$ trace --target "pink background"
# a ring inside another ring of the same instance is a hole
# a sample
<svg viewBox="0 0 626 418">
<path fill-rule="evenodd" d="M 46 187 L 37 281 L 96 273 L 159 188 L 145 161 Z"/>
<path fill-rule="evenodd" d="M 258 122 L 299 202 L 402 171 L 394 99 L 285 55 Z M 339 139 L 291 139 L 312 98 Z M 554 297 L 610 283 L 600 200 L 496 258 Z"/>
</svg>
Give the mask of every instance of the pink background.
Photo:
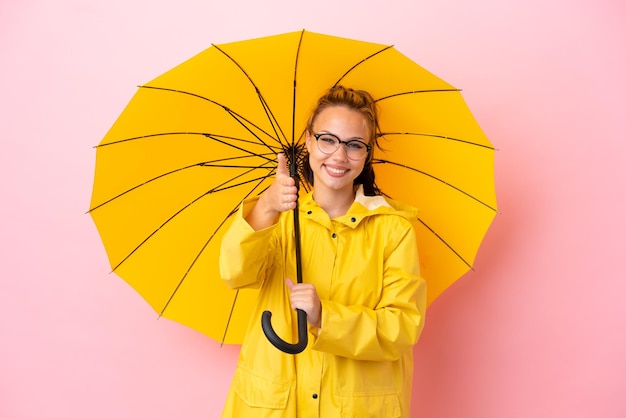
<svg viewBox="0 0 626 418">
<path fill-rule="evenodd" d="M 288 1 L 127 1 L 3 1 L 0 6 L 0 259 L 0 418 L 77 417 L 218 417 L 235 365 L 239 346 L 223 346 L 170 320 L 159 320 L 145 302 L 109 270 L 105 253 L 87 210 L 89 205 L 96 145 L 134 93 L 137 87 L 210 45 L 302 29 L 393 45 L 460 89 L 489 137 L 497 147 L 496 180 L 501 214 L 496 219 L 480 251 L 475 268 L 432 305 L 422 339 L 415 349 L 414 417 L 439 418 L 591 417 L 622 418 L 626 416 L 626 285 L 624 269 L 626 137 L 625 133 L 626 7 L 618 0 L 493 1 L 488 0 Z"/>
</svg>

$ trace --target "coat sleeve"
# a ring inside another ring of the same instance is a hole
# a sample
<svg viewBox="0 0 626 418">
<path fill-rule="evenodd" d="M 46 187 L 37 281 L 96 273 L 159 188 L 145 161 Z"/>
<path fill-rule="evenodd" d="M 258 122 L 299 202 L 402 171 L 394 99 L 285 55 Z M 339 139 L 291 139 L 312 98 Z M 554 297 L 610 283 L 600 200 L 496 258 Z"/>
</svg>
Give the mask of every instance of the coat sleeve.
<svg viewBox="0 0 626 418">
<path fill-rule="evenodd" d="M 384 262 L 382 295 L 375 309 L 357 305 L 347 306 L 328 300 L 322 300 L 322 327 L 318 332 L 313 348 L 336 355 L 359 360 L 384 361 L 395 361 L 416 343 L 423 328 L 426 308 L 426 283 L 419 275 L 419 264 L 417 254 L 417 245 L 414 231 L 412 226 L 399 231 L 397 238 L 392 241 Z"/>
<path fill-rule="evenodd" d="M 268 270 L 268 265 L 271 261 L 268 255 L 272 253 L 275 246 L 275 233 L 276 225 L 256 232 L 245 220 L 245 215 L 251 210 L 258 199 L 244 201 L 234 216 L 233 222 L 225 233 L 222 239 L 219 259 L 220 273 L 222 278 L 228 286 L 234 289 L 247 288 L 256 288 L 260 287 L 265 277 L 264 272 Z"/>
</svg>

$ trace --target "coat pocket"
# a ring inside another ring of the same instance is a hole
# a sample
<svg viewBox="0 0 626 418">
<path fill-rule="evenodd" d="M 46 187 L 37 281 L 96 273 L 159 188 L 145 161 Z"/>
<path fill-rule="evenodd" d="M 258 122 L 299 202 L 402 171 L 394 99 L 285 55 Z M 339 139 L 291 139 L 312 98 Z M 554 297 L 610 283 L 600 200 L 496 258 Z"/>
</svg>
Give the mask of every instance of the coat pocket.
<svg viewBox="0 0 626 418">
<path fill-rule="evenodd" d="M 241 368 L 237 368 L 233 380 L 233 388 L 236 394 L 250 407 L 272 409 L 285 409 L 288 401 L 291 388 L 291 384 L 273 381 L 257 375 Z"/>
<path fill-rule="evenodd" d="M 398 396 L 399 395 L 395 394 L 377 394 L 353 396 L 340 396 L 341 402 L 341 418 L 398 418 L 402 417 L 402 413 Z"/>
</svg>

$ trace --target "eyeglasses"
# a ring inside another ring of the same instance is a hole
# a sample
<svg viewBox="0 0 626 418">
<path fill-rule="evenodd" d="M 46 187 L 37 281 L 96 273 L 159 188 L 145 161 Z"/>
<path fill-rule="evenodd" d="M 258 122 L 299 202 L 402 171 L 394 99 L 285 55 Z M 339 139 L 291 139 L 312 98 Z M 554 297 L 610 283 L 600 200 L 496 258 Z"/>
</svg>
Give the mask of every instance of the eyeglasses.
<svg viewBox="0 0 626 418">
<path fill-rule="evenodd" d="M 332 154 L 338 149 L 341 144 L 343 144 L 345 148 L 347 157 L 352 160 L 359 160 L 365 157 L 372 148 L 371 146 L 360 140 L 355 139 L 346 141 L 343 141 L 333 134 L 325 133 L 320 133 L 316 134 L 313 134 L 317 142 L 318 149 L 325 154 Z"/>
</svg>

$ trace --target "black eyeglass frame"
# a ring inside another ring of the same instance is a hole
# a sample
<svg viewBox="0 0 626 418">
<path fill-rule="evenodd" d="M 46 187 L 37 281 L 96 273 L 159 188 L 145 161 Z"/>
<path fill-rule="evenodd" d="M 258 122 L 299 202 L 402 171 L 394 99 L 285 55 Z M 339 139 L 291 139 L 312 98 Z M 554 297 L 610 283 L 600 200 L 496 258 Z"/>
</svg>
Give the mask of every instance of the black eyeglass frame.
<svg viewBox="0 0 626 418">
<path fill-rule="evenodd" d="M 372 146 L 359 139 L 354 139 L 346 141 L 342 140 L 334 134 L 328 133 L 313 133 L 313 137 L 314 136 L 318 145 L 318 149 L 323 153 L 328 155 L 332 153 L 327 153 L 323 151 L 319 147 L 319 138 L 322 136 L 330 136 L 334 138 L 338 141 L 338 145 L 334 152 L 338 149 L 341 144 L 345 144 L 347 145 L 351 143 L 359 143 L 365 146 L 368 151 L 361 157 L 359 159 L 365 158 L 370 151 L 372 150 Z M 346 152 L 348 156 L 348 153 L 346 148 Z"/>
</svg>

